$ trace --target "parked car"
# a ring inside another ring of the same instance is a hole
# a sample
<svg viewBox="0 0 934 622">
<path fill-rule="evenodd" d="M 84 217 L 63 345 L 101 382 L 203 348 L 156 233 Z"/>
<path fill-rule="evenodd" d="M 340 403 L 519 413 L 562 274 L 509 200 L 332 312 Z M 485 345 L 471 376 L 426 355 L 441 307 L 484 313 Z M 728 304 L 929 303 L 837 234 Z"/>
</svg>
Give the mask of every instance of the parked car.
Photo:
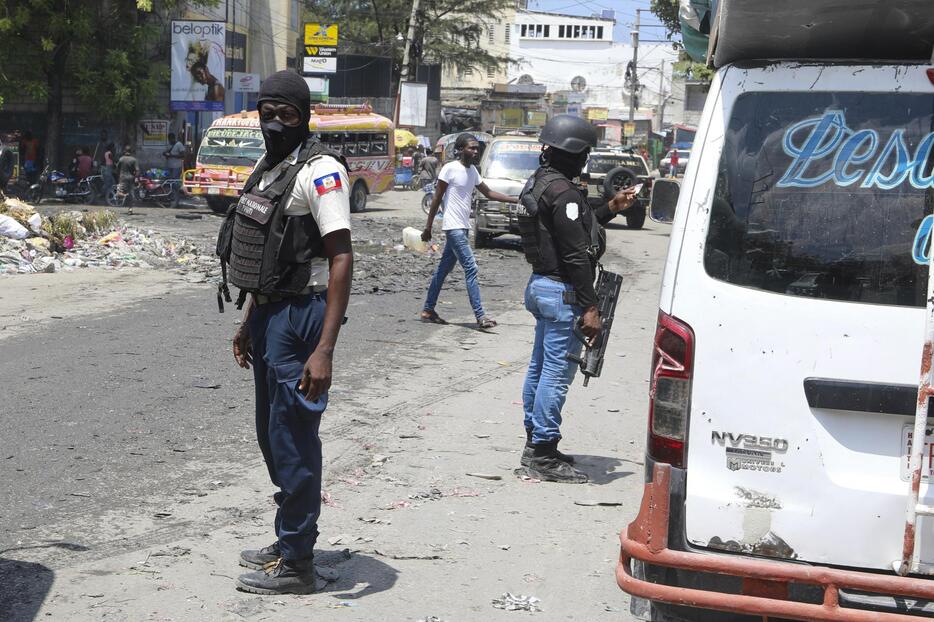
<svg viewBox="0 0 934 622">
<path fill-rule="evenodd" d="M 743 62 L 734 46 L 723 50 L 734 55 L 715 73 L 697 133 L 696 154 L 679 153 L 688 164 L 684 180 L 655 180 L 650 216 L 672 223 L 655 334 L 647 400 L 646 486 L 639 515 L 621 534 L 622 553 L 616 576 L 640 619 L 680 622 L 749 622 L 763 620 L 907 620 L 931 615 L 934 532 L 929 514 L 934 506 L 934 432 L 926 411 L 930 397 L 932 299 L 929 270 L 934 122 L 934 79 L 927 46 L 917 48 L 912 62 L 798 59 Z M 860 32 L 884 19 L 873 14 L 871 23 L 835 22 L 836 36 L 825 49 L 858 54 Z M 756 16 L 723 14 L 719 34 L 740 32 L 743 44 L 757 42 L 747 31 Z M 931 13 L 920 5 L 894 28 L 909 29 Z M 813 37 L 791 20 L 788 36 Z M 879 41 L 902 43 L 882 32 Z M 785 24 L 770 17 L 768 29 Z"/>
<path fill-rule="evenodd" d="M 626 219 L 627 226 L 632 229 L 642 229 L 646 215 L 646 209 L 654 180 L 643 157 L 629 150 L 605 149 L 598 149 L 591 152 L 584 170 L 588 191 L 588 202 L 594 207 L 599 206 L 618 191 L 641 183 L 643 185 L 636 203 L 622 214 Z"/>
<path fill-rule="evenodd" d="M 661 160 L 658 169 L 661 176 L 671 176 L 671 157 L 673 151 L 677 151 L 678 155 L 678 163 L 676 173 L 676 175 L 684 175 L 691 154 L 690 150 L 679 149 L 675 150 L 670 150 Z"/>
<path fill-rule="evenodd" d="M 519 194 L 527 180 L 539 166 L 539 158 L 541 146 L 536 137 L 524 136 L 500 136 L 492 139 L 481 158 L 480 173 L 488 187 L 492 190 L 514 197 Z M 488 246 L 494 237 L 508 233 L 519 234 L 515 204 L 507 204 L 488 200 L 477 193 L 475 197 L 474 209 L 475 219 L 474 224 L 475 244 L 477 248 Z"/>
</svg>

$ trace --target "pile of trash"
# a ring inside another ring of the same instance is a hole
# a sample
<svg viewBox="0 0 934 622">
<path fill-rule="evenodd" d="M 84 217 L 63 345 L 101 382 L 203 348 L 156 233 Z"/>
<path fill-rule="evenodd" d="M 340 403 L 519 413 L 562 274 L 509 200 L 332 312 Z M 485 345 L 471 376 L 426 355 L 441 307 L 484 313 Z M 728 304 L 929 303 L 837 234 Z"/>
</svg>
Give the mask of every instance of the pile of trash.
<svg viewBox="0 0 934 622">
<path fill-rule="evenodd" d="M 165 268 L 193 274 L 190 280 L 207 281 L 220 276 L 219 264 L 207 248 L 201 249 L 194 242 L 184 239 L 176 239 L 120 225 L 114 212 L 106 210 L 88 212 L 72 211 L 58 213 L 48 217 L 40 215 L 27 203 L 0 195 L 0 275 L 6 274 L 72 271 L 79 268 Z"/>
</svg>

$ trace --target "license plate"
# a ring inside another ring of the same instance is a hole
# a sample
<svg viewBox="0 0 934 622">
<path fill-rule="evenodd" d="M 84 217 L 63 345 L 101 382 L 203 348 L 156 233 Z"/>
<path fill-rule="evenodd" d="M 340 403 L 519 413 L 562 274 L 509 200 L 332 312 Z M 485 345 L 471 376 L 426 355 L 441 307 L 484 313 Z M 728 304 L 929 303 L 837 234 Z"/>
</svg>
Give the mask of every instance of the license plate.
<svg viewBox="0 0 934 622">
<path fill-rule="evenodd" d="M 215 187 L 212 187 L 208 188 L 208 194 L 215 195 L 221 194 L 220 193 L 220 188 Z"/>
<path fill-rule="evenodd" d="M 934 428 L 927 428 L 921 463 L 922 480 L 927 481 L 934 477 L 934 445 Z M 913 425 L 904 425 L 902 432 L 902 441 L 901 445 L 902 449 L 901 460 L 901 479 L 908 482 L 910 478 L 909 467 L 909 454 L 912 446 L 914 427 Z"/>
</svg>

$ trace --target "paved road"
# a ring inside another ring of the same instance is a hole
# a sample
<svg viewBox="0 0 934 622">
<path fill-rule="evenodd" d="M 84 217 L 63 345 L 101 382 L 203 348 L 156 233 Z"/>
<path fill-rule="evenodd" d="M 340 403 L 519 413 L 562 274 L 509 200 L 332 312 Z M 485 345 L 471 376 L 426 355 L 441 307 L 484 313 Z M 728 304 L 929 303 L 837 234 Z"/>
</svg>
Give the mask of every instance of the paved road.
<svg viewBox="0 0 934 622">
<path fill-rule="evenodd" d="M 511 475 L 521 444 L 515 403 L 528 350 L 530 320 L 519 302 L 528 272 L 514 239 L 499 240 L 495 249 L 479 252 L 485 303 L 504 322 L 493 335 L 475 332 L 462 284 L 444 292 L 441 308 L 454 324 L 440 328 L 415 321 L 430 272 L 431 259 L 406 260 L 396 251 L 386 252 L 405 225 L 422 226 L 417 193 L 394 193 L 372 200 L 370 211 L 354 219 L 358 251 L 373 255 L 366 268 L 386 287 L 352 297 L 349 324 L 341 335 L 331 407 L 325 423 L 327 487 L 335 501 L 322 518 L 323 563 L 340 569 L 342 585 L 323 600 L 294 599 L 279 605 L 232 591 L 228 578 L 238 571 L 225 560 L 266 533 L 270 500 L 250 421 L 251 377 L 233 367 L 228 344 L 239 313 L 218 314 L 212 290 L 169 275 L 131 274 L 33 275 L 6 277 L 0 291 L 0 321 L 18 329 L 0 340 L 4 400 L 0 404 L 0 491 L 6 501 L 0 509 L 0 619 L 190 619 L 285 619 L 306 608 L 323 608 L 351 600 L 341 619 L 412 619 L 433 614 L 448 620 L 500 619 L 488 601 L 506 589 L 552 595 L 541 619 L 619 620 L 628 603 L 611 580 L 615 534 L 634 513 L 640 494 L 646 375 L 667 229 L 651 223 L 642 231 L 611 228 L 606 263 L 627 275 L 606 375 L 586 389 L 574 387 L 568 405 L 568 449 L 579 452 L 595 483 L 585 487 L 522 484 Z M 210 241 L 218 220 L 204 212 L 202 220 L 180 220 L 173 210 L 139 209 L 128 220 L 136 225 Z M 577 495 L 624 501 L 624 511 L 574 507 Z M 463 475 L 469 471 L 504 473 L 502 481 L 484 482 Z M 439 600 L 434 592 L 463 583 L 458 595 Z M 381 533 L 357 536 L 364 529 L 393 524 Z M 23 316 L 39 318 L 25 331 Z M 329 542 L 346 530 L 354 536 Z"/>
</svg>

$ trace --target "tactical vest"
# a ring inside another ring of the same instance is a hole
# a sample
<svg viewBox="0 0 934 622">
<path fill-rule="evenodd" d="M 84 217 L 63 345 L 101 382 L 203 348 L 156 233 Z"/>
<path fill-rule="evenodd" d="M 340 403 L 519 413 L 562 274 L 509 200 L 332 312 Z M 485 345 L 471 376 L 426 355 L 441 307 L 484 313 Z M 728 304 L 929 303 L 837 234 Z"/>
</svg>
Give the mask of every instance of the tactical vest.
<svg viewBox="0 0 934 622">
<path fill-rule="evenodd" d="M 258 185 L 264 173 L 273 168 L 259 163 L 245 183 L 240 200 L 231 206 L 220 229 L 216 251 L 221 260 L 223 280 L 218 289 L 218 309 L 223 312 L 222 294 L 229 303 L 228 281 L 241 290 L 237 306 L 241 308 L 247 292 L 267 295 L 288 296 L 298 294 L 309 285 L 312 258 L 322 256 L 323 244 L 319 228 L 312 215 L 289 216 L 285 214 L 284 205 L 291 193 L 298 174 L 310 159 L 324 155 L 334 157 L 347 169 L 347 161 L 314 139 L 308 139 L 301 149 L 295 162 L 282 170 L 273 182 L 260 191 Z"/>
<path fill-rule="evenodd" d="M 543 199 L 546 205 L 551 205 L 559 195 L 569 189 L 575 189 L 580 195 L 580 221 L 590 239 L 590 245 L 587 250 L 594 267 L 605 250 L 605 232 L 591 211 L 585 195 L 566 177 L 555 169 L 541 166 L 528 180 L 520 193 L 517 211 L 517 217 L 522 245 L 527 262 L 531 264 L 535 273 L 550 274 L 559 270 L 558 255 L 551 228 L 551 211 L 540 209 Z"/>
</svg>

